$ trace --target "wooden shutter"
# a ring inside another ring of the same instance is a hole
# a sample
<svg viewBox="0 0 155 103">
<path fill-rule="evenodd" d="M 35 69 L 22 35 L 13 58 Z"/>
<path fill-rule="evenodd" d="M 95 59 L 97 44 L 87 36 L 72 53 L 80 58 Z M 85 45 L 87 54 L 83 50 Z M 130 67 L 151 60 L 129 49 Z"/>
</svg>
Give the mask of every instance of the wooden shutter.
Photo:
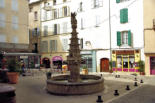
<svg viewBox="0 0 155 103">
<path fill-rule="evenodd" d="M 53 48 L 52 44 L 52 40 L 50 40 L 50 50 L 52 53 L 52 46 Z"/>
<path fill-rule="evenodd" d="M 129 29 L 128 34 L 128 45 L 131 46 L 131 31 Z"/>
<path fill-rule="evenodd" d="M 57 40 L 54 40 L 55 44 L 54 42 L 55 46 L 55 51 L 57 51 Z"/>
<path fill-rule="evenodd" d="M 57 34 L 60 34 L 60 24 L 57 24 Z"/>
<path fill-rule="evenodd" d="M 57 32 L 57 24 L 54 24 L 54 33 L 56 36 Z"/>
<path fill-rule="evenodd" d="M 67 7 L 67 16 L 70 16 L 70 7 Z"/>
<path fill-rule="evenodd" d="M 128 22 L 128 9 L 126 7 L 125 9 L 121 9 L 120 12 L 120 23 L 124 23 Z"/>
<path fill-rule="evenodd" d="M 122 11 L 124 11 L 123 16 L 124 23 L 128 22 L 128 9 L 126 8 Z"/>
<path fill-rule="evenodd" d="M 124 20 L 123 16 L 123 12 L 124 12 L 122 8 L 120 11 L 120 23 L 123 23 L 124 22 L 123 18 Z"/>
<path fill-rule="evenodd" d="M 116 0 L 116 3 L 120 3 L 120 0 Z"/>
<path fill-rule="evenodd" d="M 117 46 L 120 46 L 121 44 L 121 32 L 117 31 Z"/>
</svg>

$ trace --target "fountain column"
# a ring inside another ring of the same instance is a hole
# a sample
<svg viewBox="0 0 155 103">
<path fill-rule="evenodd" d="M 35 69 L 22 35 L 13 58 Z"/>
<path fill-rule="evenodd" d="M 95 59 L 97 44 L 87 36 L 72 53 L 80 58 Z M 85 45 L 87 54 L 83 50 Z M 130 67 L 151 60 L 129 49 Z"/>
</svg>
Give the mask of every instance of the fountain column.
<svg viewBox="0 0 155 103">
<path fill-rule="evenodd" d="M 71 37 L 70 41 L 71 39 L 69 54 L 67 57 L 68 67 L 70 71 L 70 78 L 67 80 L 70 82 L 79 82 L 81 81 L 80 76 L 80 70 L 81 58 L 79 46 L 78 40 L 79 40 L 77 36 L 77 34 L 78 34 L 76 30 L 77 26 L 76 13 L 71 13 L 71 20 L 72 28 Z"/>
</svg>

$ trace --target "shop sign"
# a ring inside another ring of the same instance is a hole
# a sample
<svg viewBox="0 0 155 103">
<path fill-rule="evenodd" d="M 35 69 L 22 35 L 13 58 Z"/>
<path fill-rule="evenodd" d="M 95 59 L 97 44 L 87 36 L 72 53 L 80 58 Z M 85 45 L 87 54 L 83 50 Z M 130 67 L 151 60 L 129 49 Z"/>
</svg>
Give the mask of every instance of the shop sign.
<svg viewBox="0 0 155 103">
<path fill-rule="evenodd" d="M 52 59 L 52 61 L 63 61 L 62 57 L 58 56 L 54 56 Z"/>
<path fill-rule="evenodd" d="M 116 51 L 116 54 L 119 55 L 133 55 L 134 54 L 134 50 L 122 50 L 120 51 Z"/>
</svg>

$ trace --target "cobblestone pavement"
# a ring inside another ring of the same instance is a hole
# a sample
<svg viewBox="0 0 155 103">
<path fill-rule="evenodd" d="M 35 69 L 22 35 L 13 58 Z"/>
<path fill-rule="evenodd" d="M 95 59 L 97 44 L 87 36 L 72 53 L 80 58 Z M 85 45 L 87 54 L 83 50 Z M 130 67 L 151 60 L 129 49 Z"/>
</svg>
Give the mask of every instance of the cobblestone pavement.
<svg viewBox="0 0 155 103">
<path fill-rule="evenodd" d="M 70 96 L 62 96 L 52 95 L 46 92 L 45 88 L 46 86 L 46 78 L 45 74 L 41 76 L 27 76 L 23 77 L 21 76 L 18 84 L 12 85 L 16 87 L 16 95 L 17 103 L 96 103 L 97 97 L 99 95 L 101 95 L 104 102 L 115 99 L 115 98 L 117 99 L 118 97 L 113 96 L 115 88 L 116 89 L 118 89 L 120 96 L 128 93 L 131 91 L 136 89 L 140 87 L 135 87 L 133 86 L 133 82 L 121 82 L 113 80 L 105 80 L 105 90 L 99 93 L 92 94 L 88 95 Z M 125 91 L 126 85 L 130 85 L 131 90 L 129 91 Z"/>
<path fill-rule="evenodd" d="M 117 99 L 112 101 L 113 102 L 108 102 L 111 103 L 155 103 L 155 94 L 154 96 L 155 90 L 155 86 L 148 85 L 144 85 L 142 86 L 136 90 L 132 92 Z"/>
</svg>

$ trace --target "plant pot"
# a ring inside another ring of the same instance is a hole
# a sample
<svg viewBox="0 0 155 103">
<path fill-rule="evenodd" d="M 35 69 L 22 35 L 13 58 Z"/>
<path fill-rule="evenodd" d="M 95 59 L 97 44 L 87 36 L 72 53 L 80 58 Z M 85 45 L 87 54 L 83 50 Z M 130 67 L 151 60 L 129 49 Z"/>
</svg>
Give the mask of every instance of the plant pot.
<svg viewBox="0 0 155 103">
<path fill-rule="evenodd" d="M 88 75 L 88 69 L 82 69 L 82 74 Z"/>
<path fill-rule="evenodd" d="M 7 72 L 8 80 L 9 78 L 9 83 L 14 84 L 18 83 L 18 81 L 19 73 L 17 72 Z"/>
</svg>

